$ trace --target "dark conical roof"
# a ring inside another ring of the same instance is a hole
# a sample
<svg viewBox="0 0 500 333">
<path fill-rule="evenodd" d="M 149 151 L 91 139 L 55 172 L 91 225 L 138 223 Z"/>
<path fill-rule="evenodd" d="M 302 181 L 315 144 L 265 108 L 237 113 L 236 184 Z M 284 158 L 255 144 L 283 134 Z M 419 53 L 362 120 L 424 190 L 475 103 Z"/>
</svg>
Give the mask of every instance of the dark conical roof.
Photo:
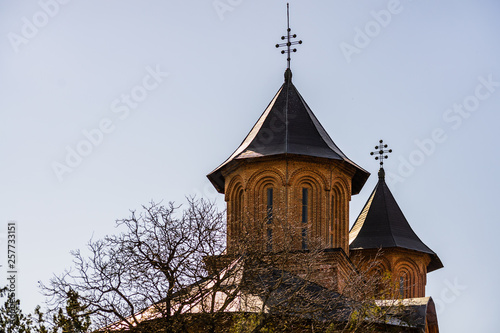
<svg viewBox="0 0 500 333">
<path fill-rule="evenodd" d="M 352 194 L 358 194 L 370 174 L 347 158 L 332 140 L 291 81 L 291 73 L 288 69 L 285 75 L 285 82 L 278 91 L 262 115 L 247 136 L 233 154 L 223 163 L 207 176 L 219 192 L 224 192 L 224 177 L 221 170 L 233 161 L 240 159 L 245 159 L 284 154 L 291 154 L 324 158 L 344 161 L 357 168 L 352 183 Z"/>
<path fill-rule="evenodd" d="M 434 252 L 422 242 L 412 229 L 385 182 L 383 168 L 379 174 L 379 181 L 350 231 L 349 236 L 350 250 L 361 249 L 396 248 L 403 248 L 429 254 L 431 257 L 431 261 L 427 268 L 428 272 L 444 267 L 443 265 L 435 252 Z"/>
</svg>

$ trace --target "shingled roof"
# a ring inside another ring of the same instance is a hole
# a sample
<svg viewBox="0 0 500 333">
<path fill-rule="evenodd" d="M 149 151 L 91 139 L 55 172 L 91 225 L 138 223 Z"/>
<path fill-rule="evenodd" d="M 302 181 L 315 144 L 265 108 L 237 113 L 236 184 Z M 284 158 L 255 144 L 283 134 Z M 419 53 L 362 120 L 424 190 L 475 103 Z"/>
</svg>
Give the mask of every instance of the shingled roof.
<svg viewBox="0 0 500 333">
<path fill-rule="evenodd" d="M 291 72 L 289 68 L 285 74 L 285 81 L 261 116 L 247 136 L 233 154 L 223 163 L 207 176 L 219 192 L 224 193 L 224 177 L 221 171 L 230 164 L 238 160 L 280 155 L 284 154 L 308 156 L 344 161 L 353 166 L 356 170 L 352 182 L 352 194 L 358 194 L 370 174 L 350 160 L 336 145 L 325 130 L 291 81 Z"/>
<path fill-rule="evenodd" d="M 427 269 L 428 272 L 444 267 L 436 253 L 423 243 L 412 229 L 385 182 L 384 171 L 382 168 L 379 173 L 379 181 L 350 231 L 349 236 L 350 250 L 362 249 L 395 248 L 403 248 L 429 254 L 432 257 Z"/>
</svg>

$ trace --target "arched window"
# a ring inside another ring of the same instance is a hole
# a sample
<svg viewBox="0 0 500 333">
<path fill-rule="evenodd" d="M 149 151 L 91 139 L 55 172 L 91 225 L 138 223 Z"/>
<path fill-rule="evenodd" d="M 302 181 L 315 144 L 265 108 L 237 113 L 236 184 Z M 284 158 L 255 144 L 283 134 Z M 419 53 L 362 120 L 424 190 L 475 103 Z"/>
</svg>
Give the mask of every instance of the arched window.
<svg viewBox="0 0 500 333">
<path fill-rule="evenodd" d="M 267 205 L 266 216 L 266 220 L 267 224 L 272 224 L 273 220 L 273 214 L 274 196 L 273 189 L 272 187 L 268 187 L 266 190 L 266 199 Z"/>
<path fill-rule="evenodd" d="M 236 235 L 240 235 L 242 231 L 243 219 L 243 211 L 244 207 L 243 200 L 243 192 L 244 194 L 243 188 L 239 188 L 237 192 L 235 197 L 234 212 L 234 221 L 235 231 Z"/>
<path fill-rule="evenodd" d="M 336 201 L 336 195 L 332 195 L 331 200 L 331 210 L 330 231 L 330 245 L 332 248 L 336 247 L 335 240 L 335 238 L 337 234 L 336 226 L 338 225 L 338 220 L 337 213 L 338 205 Z"/>
<path fill-rule="evenodd" d="M 281 220 L 281 215 L 283 190 L 283 176 L 278 170 L 272 169 L 265 169 L 259 168 L 250 178 L 246 183 L 245 202 L 245 206 L 248 210 L 247 216 L 245 220 L 245 227 L 248 229 L 247 234 L 255 241 L 255 245 L 260 247 L 260 251 L 272 250 L 276 250 L 280 233 L 278 227 Z"/>
<path fill-rule="evenodd" d="M 399 296 L 403 298 L 407 298 L 418 297 L 417 287 L 417 275 L 418 269 L 416 265 L 411 261 L 406 260 L 398 265 L 396 278 L 397 280 L 396 282 L 398 286 Z"/>
<path fill-rule="evenodd" d="M 303 186 L 302 191 L 302 211 L 301 218 L 302 230 L 301 234 L 302 242 L 302 250 L 307 250 L 308 248 L 308 234 L 307 225 L 309 221 L 309 209 L 311 205 L 309 201 L 309 188 Z"/>
<path fill-rule="evenodd" d="M 308 222 L 308 217 L 309 199 L 308 201 L 309 193 L 309 189 L 305 187 L 303 188 L 302 189 L 302 215 L 301 222 L 307 224 Z"/>
<path fill-rule="evenodd" d="M 415 284 L 415 280 L 411 271 L 403 270 L 405 271 L 402 271 L 399 277 L 399 296 L 402 298 L 410 298 L 415 297 L 414 295 L 415 287 L 414 282 Z"/>
<path fill-rule="evenodd" d="M 390 269 L 391 265 L 389 260 L 381 256 L 377 253 L 374 257 L 360 257 L 356 256 L 352 259 L 356 260 L 360 260 L 361 266 L 359 266 L 362 273 L 367 272 L 367 277 L 370 282 L 370 284 L 373 288 L 374 296 L 380 299 L 392 298 L 395 292 L 393 289 L 395 285 L 393 282 L 393 277 Z M 366 268 L 362 267 L 367 264 Z M 369 270 L 365 271 L 367 267 Z"/>
<path fill-rule="evenodd" d="M 326 215 L 326 211 L 322 209 L 327 202 L 326 191 L 324 191 L 326 184 L 321 174 L 307 168 L 303 168 L 294 172 L 290 178 L 290 185 L 293 201 L 289 202 L 290 208 L 290 217 L 293 222 L 293 246 L 298 249 L 306 250 L 311 249 L 312 245 L 325 239 L 328 227 Z"/>
<path fill-rule="evenodd" d="M 243 199 L 243 195 L 244 191 L 241 184 L 237 184 L 232 190 L 228 205 L 228 246 L 231 248 L 237 238 L 241 237 L 242 231 L 243 221 L 242 223 L 244 206 Z"/>
<path fill-rule="evenodd" d="M 408 294 L 406 287 L 406 274 L 404 277 L 403 275 L 399 277 L 399 296 L 402 298 L 406 298 L 405 295 Z"/>
<path fill-rule="evenodd" d="M 331 198 L 330 226 L 330 236 L 329 243 L 332 248 L 343 248 L 345 251 L 348 246 L 348 219 L 346 209 L 345 197 L 344 193 L 343 188 L 339 183 L 333 187 Z"/>
</svg>

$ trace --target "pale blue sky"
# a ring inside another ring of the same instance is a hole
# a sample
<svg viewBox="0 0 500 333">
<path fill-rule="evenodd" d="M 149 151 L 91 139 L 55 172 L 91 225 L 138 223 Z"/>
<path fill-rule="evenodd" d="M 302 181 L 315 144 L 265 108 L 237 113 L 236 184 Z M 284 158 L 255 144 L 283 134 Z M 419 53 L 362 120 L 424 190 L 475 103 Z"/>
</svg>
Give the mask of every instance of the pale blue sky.
<svg viewBox="0 0 500 333">
<path fill-rule="evenodd" d="M 205 176 L 227 158 L 240 143 L 283 82 L 285 59 L 274 46 L 286 29 L 286 1 L 243 0 L 147 0 L 68 0 L 12 1 L 0 0 L 0 157 L 0 234 L 4 249 L 7 221 L 18 221 L 19 295 L 27 311 L 43 301 L 36 284 L 71 266 L 70 250 L 84 247 L 88 239 L 115 232 L 114 221 L 151 200 L 184 202 L 184 195 L 196 194 L 223 201 L 223 197 L 215 193 Z M 392 179 L 388 184 L 414 230 L 440 257 L 446 267 L 428 275 L 427 293 L 437 302 L 441 332 L 496 332 L 498 306 L 498 240 L 497 193 L 500 184 L 497 172 L 500 159 L 497 146 L 500 99 L 500 3 L 496 1 L 407 1 L 291 1 L 291 28 L 304 42 L 292 59 L 293 81 L 326 130 L 347 156 L 373 174 L 360 194 L 351 199 L 351 225 L 376 183 L 378 164 L 368 155 L 381 137 L 395 150 L 384 166 Z M 70 150 L 84 152 L 81 161 L 74 156 L 65 161 Z M 106 132 L 100 137 L 94 130 L 100 126 Z M 90 146 L 84 132 L 94 134 Z M 6 263 L 3 250 L 0 264 Z"/>
</svg>

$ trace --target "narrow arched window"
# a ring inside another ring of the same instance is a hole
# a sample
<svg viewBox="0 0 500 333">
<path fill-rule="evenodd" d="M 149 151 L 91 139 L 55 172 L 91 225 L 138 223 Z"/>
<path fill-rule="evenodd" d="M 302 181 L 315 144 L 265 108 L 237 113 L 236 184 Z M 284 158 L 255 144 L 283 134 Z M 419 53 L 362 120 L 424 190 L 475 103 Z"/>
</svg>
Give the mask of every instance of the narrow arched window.
<svg viewBox="0 0 500 333">
<path fill-rule="evenodd" d="M 266 218 L 267 224 L 271 224 L 273 221 L 273 189 L 272 187 L 268 187 L 266 193 L 267 191 L 267 203 Z"/>
<path fill-rule="evenodd" d="M 340 188 L 334 188 L 331 198 L 331 218 L 330 222 L 331 226 L 331 234 L 330 241 L 331 247 L 336 248 L 343 248 L 345 251 L 348 247 L 348 220 L 346 216 L 345 207 L 345 199 L 340 190 Z"/>
<path fill-rule="evenodd" d="M 302 231 L 301 235 L 302 237 L 302 250 L 307 250 L 308 248 L 308 238 L 307 225 L 309 217 L 309 189 L 304 187 L 303 189 L 302 187 L 302 215 L 301 219 L 302 225 Z"/>
<path fill-rule="evenodd" d="M 336 223 L 336 218 L 337 212 L 336 210 L 337 206 L 335 200 L 335 196 L 332 196 L 331 201 L 331 212 L 330 231 L 330 245 L 333 249 L 335 243 L 334 236 L 336 236 L 336 227 L 335 229 Z"/>
<path fill-rule="evenodd" d="M 309 193 L 308 188 L 302 188 L 302 223 L 307 223 L 308 221 L 308 201 Z"/>
<path fill-rule="evenodd" d="M 405 282 L 405 278 L 404 276 L 400 276 L 399 283 L 399 293 L 401 298 L 405 298 L 405 291 L 406 287 Z"/>
<path fill-rule="evenodd" d="M 240 188 L 236 196 L 235 208 L 235 212 L 234 217 L 235 215 L 236 234 L 239 236 L 242 230 L 243 221 L 243 189 Z"/>
<path fill-rule="evenodd" d="M 408 268 L 404 267 L 406 268 L 402 270 L 400 274 L 399 283 L 399 291 L 400 297 L 404 298 L 408 298 L 415 297 L 415 287 L 414 285 L 415 281 L 414 274 L 410 267 Z"/>
</svg>

